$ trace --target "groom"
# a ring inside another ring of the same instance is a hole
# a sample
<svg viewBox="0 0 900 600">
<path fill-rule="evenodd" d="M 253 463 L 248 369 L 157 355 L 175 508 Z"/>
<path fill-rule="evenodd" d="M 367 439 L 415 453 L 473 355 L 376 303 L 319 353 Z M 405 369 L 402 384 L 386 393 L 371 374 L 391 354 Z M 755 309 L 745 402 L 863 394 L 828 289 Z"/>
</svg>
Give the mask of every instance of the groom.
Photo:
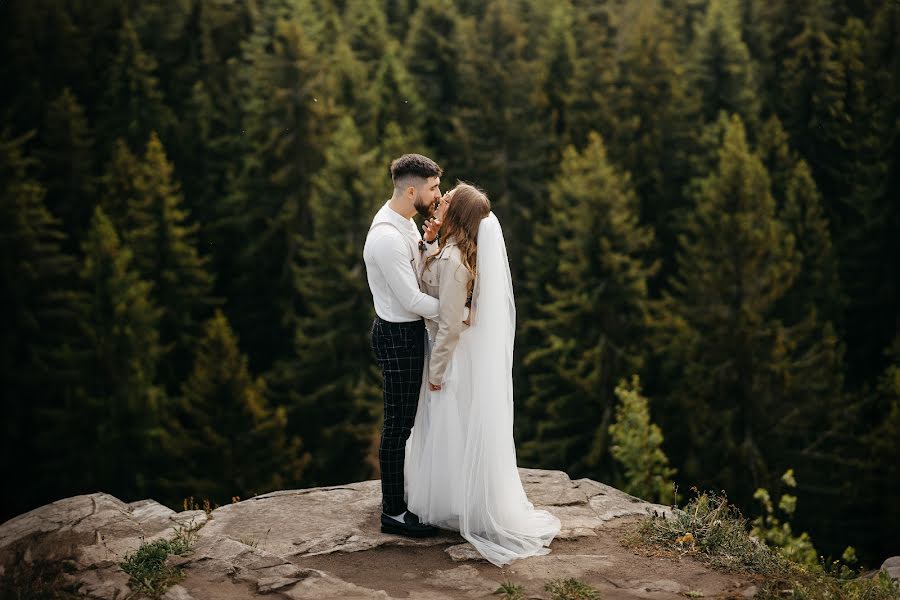
<svg viewBox="0 0 900 600">
<path fill-rule="evenodd" d="M 404 495 L 405 446 L 415 419 L 424 367 L 426 330 L 423 317 L 436 319 L 440 306 L 437 299 L 422 292 L 419 283 L 424 255 L 432 249 L 440 222 L 428 221 L 441 197 L 439 185 L 442 170 L 433 160 L 418 154 L 406 154 L 392 162 L 390 169 L 394 187 L 392 197 L 375 215 L 367 236 L 363 254 L 376 314 L 372 331 L 372 347 L 383 376 L 384 418 L 379 455 L 383 499 L 381 532 L 417 537 L 431 536 L 438 532 L 435 527 L 421 523 L 418 516 L 407 510 Z M 424 241 L 411 217 L 418 212 L 426 219 Z"/>
</svg>

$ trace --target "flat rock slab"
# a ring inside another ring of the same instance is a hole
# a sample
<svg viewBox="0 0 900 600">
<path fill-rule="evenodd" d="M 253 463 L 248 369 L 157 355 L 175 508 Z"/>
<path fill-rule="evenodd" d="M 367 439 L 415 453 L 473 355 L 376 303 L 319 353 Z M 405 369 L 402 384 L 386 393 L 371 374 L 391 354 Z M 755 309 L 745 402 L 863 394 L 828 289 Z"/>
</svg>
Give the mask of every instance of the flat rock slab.
<svg viewBox="0 0 900 600">
<path fill-rule="evenodd" d="M 429 546 L 461 541 L 458 534 L 449 533 L 431 538 L 413 539 L 384 534 L 380 530 L 381 493 L 379 481 L 368 481 L 342 486 L 270 493 L 219 508 L 211 513 L 212 519 L 199 533 L 200 540 L 229 538 L 286 558 L 307 556 L 337 552 L 357 552 L 373 549 L 383 545 Z"/>
</svg>

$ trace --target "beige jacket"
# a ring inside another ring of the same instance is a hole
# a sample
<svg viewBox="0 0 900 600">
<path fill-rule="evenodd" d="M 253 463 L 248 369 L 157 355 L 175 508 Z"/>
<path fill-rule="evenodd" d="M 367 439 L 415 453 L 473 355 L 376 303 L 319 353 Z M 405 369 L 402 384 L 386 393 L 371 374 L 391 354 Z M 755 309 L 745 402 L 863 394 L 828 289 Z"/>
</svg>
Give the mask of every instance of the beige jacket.
<svg viewBox="0 0 900 600">
<path fill-rule="evenodd" d="M 458 342 L 460 333 L 469 326 L 463 322 L 466 318 L 467 289 L 470 276 L 462 261 L 462 252 L 451 238 L 436 259 L 425 268 L 422 275 L 423 291 L 427 294 L 438 298 L 440 303 L 439 315 L 436 321 L 426 319 L 430 337 L 434 340 L 429 363 L 428 382 L 437 385 L 442 384 L 449 361 Z"/>
</svg>

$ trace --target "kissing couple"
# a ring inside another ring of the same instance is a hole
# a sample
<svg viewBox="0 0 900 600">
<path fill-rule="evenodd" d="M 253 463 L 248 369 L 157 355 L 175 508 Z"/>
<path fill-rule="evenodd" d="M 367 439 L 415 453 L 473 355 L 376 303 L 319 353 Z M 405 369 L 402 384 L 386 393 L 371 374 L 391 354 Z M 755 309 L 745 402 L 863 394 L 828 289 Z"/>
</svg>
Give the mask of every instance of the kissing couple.
<svg viewBox="0 0 900 600">
<path fill-rule="evenodd" d="M 419 154 L 405 154 L 392 162 L 393 195 L 375 215 L 367 236 L 363 254 L 376 314 L 371 334 L 372 347 L 383 376 L 384 420 L 379 451 L 382 497 L 381 532 L 417 537 L 436 535 L 439 528 L 457 531 L 486 559 L 499 567 L 521 558 L 549 553 L 548 545 L 560 530 L 560 521 L 547 511 L 535 509 L 525 494 L 518 472 L 513 435 L 513 395 L 512 372 L 516 309 L 503 231 L 484 191 L 462 182 L 442 196 L 440 189 L 441 168 L 432 160 Z M 424 240 L 412 218 L 418 212 L 424 219 Z"/>
</svg>

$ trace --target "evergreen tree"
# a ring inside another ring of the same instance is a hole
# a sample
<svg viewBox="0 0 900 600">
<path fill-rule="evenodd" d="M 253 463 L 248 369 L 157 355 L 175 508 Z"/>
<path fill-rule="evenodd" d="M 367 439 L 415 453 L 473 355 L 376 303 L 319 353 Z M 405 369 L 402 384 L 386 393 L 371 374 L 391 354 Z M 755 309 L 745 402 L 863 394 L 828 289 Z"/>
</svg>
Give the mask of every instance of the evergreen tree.
<svg viewBox="0 0 900 600">
<path fill-rule="evenodd" d="M 182 115 L 185 103 L 189 100 L 191 87 L 200 76 L 202 63 L 198 60 L 207 49 L 210 41 L 201 21 L 211 9 L 222 11 L 223 4 L 214 8 L 211 0 L 183 0 L 179 2 L 165 3 L 138 2 L 127 13 L 130 26 L 134 28 L 143 50 L 148 56 L 152 56 L 156 67 L 155 71 L 161 93 L 169 102 L 174 114 Z"/>
<path fill-rule="evenodd" d="M 96 79 L 96 65 L 106 65 L 102 34 L 89 27 L 111 12 L 108 0 L 100 0 L 83 6 L 49 0 L 37 0 L 24 3 L 5 3 L 0 6 L 0 73 L 5 89 L 12 90 L 0 97 L 0 112 L 4 118 L 4 126 L 11 126 L 14 131 L 21 132 L 38 128 L 43 122 L 50 104 L 58 98 L 65 86 L 74 87 L 73 91 L 83 100 L 86 96 L 80 88 L 94 90 L 92 79 Z"/>
<path fill-rule="evenodd" d="M 100 180 L 100 195 L 98 205 L 102 208 L 104 213 L 118 231 L 126 231 L 134 226 L 131 209 L 135 201 L 135 183 L 142 175 L 142 168 L 140 159 L 131 151 L 125 141 L 119 137 L 112 145 L 112 151 L 104 173 Z"/>
<path fill-rule="evenodd" d="M 570 122 L 569 113 L 573 98 L 577 65 L 575 39 L 572 33 L 574 16 L 573 9 L 569 0 L 554 4 L 545 27 L 546 32 L 539 43 L 538 53 L 542 71 L 541 82 L 543 102 L 546 108 L 551 133 L 556 141 L 555 147 L 565 147 L 574 141 L 569 136 Z"/>
<path fill-rule="evenodd" d="M 814 310 L 821 318 L 833 322 L 841 316 L 842 301 L 836 261 L 833 251 L 828 223 L 823 211 L 821 197 L 806 163 L 800 159 L 792 168 L 783 199 L 782 217 L 796 241 L 796 246 L 801 262 L 797 281 L 785 299 L 788 304 L 785 315 L 788 322 L 796 322 L 804 312 Z"/>
<path fill-rule="evenodd" d="M 451 0 L 421 0 L 411 18 L 404 46 L 406 51 L 404 59 L 426 106 L 430 108 L 425 123 L 425 145 L 435 151 L 433 158 L 440 163 L 459 155 L 459 149 L 448 144 L 447 132 L 452 130 L 452 121 L 461 88 L 459 70 L 461 64 L 460 55 L 463 48 L 474 40 L 461 38 L 458 31 L 461 20 Z"/>
<path fill-rule="evenodd" d="M 166 407 L 163 393 L 155 384 L 157 363 L 162 354 L 158 330 L 161 311 L 152 300 L 150 283 L 141 279 L 132 262 L 132 252 L 122 244 L 112 223 L 98 206 L 91 222 L 91 228 L 83 247 L 85 258 L 81 276 L 89 292 L 89 310 L 83 323 L 84 335 L 90 349 L 90 378 L 85 388 L 70 398 L 66 406 L 54 415 L 54 430 L 65 434 L 57 436 L 68 444 L 59 450 L 60 465 L 70 473 L 77 473 L 80 486 L 83 490 L 107 489 L 124 498 L 135 499 L 148 493 L 149 480 L 160 465 L 156 449 L 161 433 L 161 423 Z"/>
<path fill-rule="evenodd" d="M 535 89 L 549 84 L 554 74 L 541 72 L 551 66 L 528 58 L 526 31 L 509 0 L 495 0 L 486 7 L 485 16 L 473 32 L 471 22 L 462 23 L 456 34 L 465 45 L 459 71 L 458 107 L 453 114 L 453 128 L 447 138 L 451 141 L 453 173 L 459 173 L 483 186 L 491 199 L 493 209 L 503 221 L 511 241 L 510 255 L 517 255 L 516 240 L 528 238 L 529 218 L 540 218 L 544 213 L 536 201 L 542 194 L 553 165 L 550 148 L 554 139 L 548 114 L 552 110 L 542 92 L 536 94 Z M 514 261 L 511 266 L 515 278 L 521 266 Z M 531 216 L 524 207 L 535 207 Z"/>
<path fill-rule="evenodd" d="M 900 209 L 897 202 L 897 151 L 900 146 L 900 100 L 897 69 L 890 77 L 879 71 L 878 65 L 889 61 L 880 56 L 876 61 L 867 57 L 866 45 L 876 45 L 870 38 L 872 34 L 862 21 L 850 17 L 838 33 L 836 43 L 836 60 L 841 66 L 842 111 L 835 128 L 836 137 L 828 147 L 835 152 L 818 156 L 820 172 L 815 175 L 827 193 L 825 205 L 829 218 L 835 220 L 834 238 L 841 261 L 842 278 L 853 301 L 848 307 L 845 329 L 856 381 L 870 381 L 887 366 L 880 350 L 891 343 L 892 328 L 884 325 L 899 321 L 896 307 L 900 302 L 900 270 L 895 261 L 880 258 L 900 249 L 896 234 L 900 225 Z M 900 46 L 893 41 L 894 65 L 900 64 Z M 894 24 L 900 23 L 900 12 L 894 7 Z"/>
<path fill-rule="evenodd" d="M 198 254 L 195 237 L 197 226 L 188 222 L 188 214 L 183 208 L 183 199 L 178 183 L 172 178 L 173 166 L 167 159 L 160 139 L 154 133 L 148 141 L 138 177 L 133 180 L 129 209 L 130 226 L 125 235 L 134 253 L 136 266 L 144 278 L 153 284 L 152 296 L 163 312 L 159 327 L 162 342 L 169 352 L 160 365 L 160 374 L 169 391 L 174 392 L 188 371 L 192 347 L 200 333 L 200 324 L 207 316 L 215 300 L 211 297 L 212 279 L 207 269 L 207 260 Z"/>
<path fill-rule="evenodd" d="M 588 133 L 595 131 L 608 140 L 612 140 L 614 126 L 617 120 L 610 107 L 615 96 L 615 84 L 619 72 L 616 58 L 619 28 L 615 13 L 610 6 L 601 6 L 590 3 L 586 6 L 579 6 L 580 2 L 573 2 L 576 8 L 572 31 L 575 43 L 575 60 L 566 136 L 577 148 L 586 144 Z"/>
<path fill-rule="evenodd" d="M 703 119 L 708 122 L 716 119 L 720 110 L 740 115 L 743 121 L 754 127 L 758 120 L 760 109 L 754 65 L 747 48 L 741 38 L 740 15 L 736 0 L 710 0 L 702 23 L 698 28 L 691 49 L 689 76 L 691 83 L 699 91 L 700 109 Z"/>
<path fill-rule="evenodd" d="M 652 232 L 638 223 L 638 202 L 628 177 L 610 164 L 601 138 L 593 133 L 588 146 L 581 154 L 571 147 L 566 150 L 560 172 L 550 188 L 550 221 L 536 227 L 529 253 L 538 259 L 555 256 L 556 270 L 546 281 L 547 302 L 540 306 L 541 316 L 528 324 L 539 332 L 541 339 L 523 360 L 531 375 L 530 409 L 537 414 L 537 437 L 521 446 L 526 458 L 572 473 L 604 477 L 609 473 L 608 428 L 612 418 L 614 382 L 641 367 L 643 354 L 640 344 L 646 317 L 647 283 L 655 268 L 645 257 L 652 242 Z"/>
<path fill-rule="evenodd" d="M 741 38 L 744 42 L 753 61 L 760 93 L 760 101 L 763 113 L 770 113 L 774 108 L 771 104 L 771 95 L 767 93 L 769 89 L 769 85 L 775 78 L 775 69 L 777 62 L 773 48 L 773 25 L 768 18 L 769 14 L 778 3 L 762 3 L 751 0 L 738 0 L 739 4 L 741 31 Z"/>
<path fill-rule="evenodd" d="M 5 499 L 2 518 L 10 517 L 39 503 L 53 500 L 61 486 L 72 482 L 57 480 L 45 467 L 50 448 L 41 445 L 38 435 L 44 422 L 42 418 L 44 411 L 57 407 L 82 376 L 83 357 L 74 324 L 84 312 L 84 299 L 71 275 L 76 266 L 74 258 L 62 251 L 66 240 L 59 221 L 43 205 L 44 189 L 32 176 L 35 161 L 24 154 L 24 146 L 30 136 L 13 137 L 5 130 L 0 137 L 0 281 L 3 289 L 2 304 L 5 323 L 0 334 L 0 384 L 3 388 L 0 464 L 9 485 L 21 490 Z M 21 461 L 22 456 L 30 457 L 31 462 Z"/>
<path fill-rule="evenodd" d="M 310 232 L 310 214 L 307 206 L 312 176 L 320 166 L 334 111 L 321 59 L 317 56 L 315 43 L 300 24 L 299 6 L 292 2 L 274 2 L 263 5 L 253 33 L 245 45 L 239 80 L 243 94 L 244 133 L 240 153 L 241 163 L 233 189 L 225 201 L 218 229 L 220 236 L 236 244 L 220 253 L 220 260 L 235 270 L 221 274 L 233 283 L 224 293 L 234 301 L 230 305 L 231 320 L 260 371 L 270 367 L 276 360 L 289 354 L 291 333 L 297 317 L 304 309 L 296 305 L 292 281 L 292 270 L 298 250 L 298 240 Z"/>
<path fill-rule="evenodd" d="M 389 45 L 390 35 L 385 14 L 382 8 L 371 2 L 349 2 L 344 13 L 345 30 L 353 53 L 367 66 L 370 74 L 380 61 L 383 54 Z"/>
<path fill-rule="evenodd" d="M 866 463 L 870 481 L 875 485 L 867 490 L 867 497 L 875 500 L 874 514 L 884 515 L 876 529 L 878 540 L 882 550 L 887 551 L 894 539 L 893 534 L 900 526 L 900 519 L 892 509 L 894 493 L 894 485 L 900 475 L 900 335 L 896 335 L 892 345 L 885 354 L 889 361 L 889 365 L 879 379 L 875 392 L 875 401 L 873 411 L 878 425 L 863 438 L 866 449 Z"/>
<path fill-rule="evenodd" d="M 621 489 L 635 496 L 652 502 L 669 503 L 675 501 L 672 478 L 677 471 L 670 467 L 667 458 L 662 449 L 663 436 L 659 427 L 650 420 L 648 401 L 642 394 L 639 378 L 635 375 L 630 382 L 620 381 L 615 390 L 615 394 L 618 400 L 615 411 L 615 420 L 609 427 L 612 455 L 625 470 L 624 479 Z"/>
<path fill-rule="evenodd" d="M 49 210 L 61 221 L 76 243 L 84 239 L 95 202 L 96 183 L 93 161 L 93 138 L 84 110 L 71 90 L 66 87 L 60 96 L 50 104 L 40 136 L 40 147 L 35 154 L 40 161 L 43 171 L 41 179 L 46 183 L 47 194 L 45 202 Z M 75 251 L 77 246 L 70 250 Z"/>
<path fill-rule="evenodd" d="M 308 479 L 317 484 L 341 483 L 374 476 L 365 469 L 364 458 L 373 437 L 378 433 L 377 422 L 381 412 L 381 389 L 369 342 L 372 316 L 371 297 L 365 278 L 361 250 L 373 215 L 389 193 L 379 194 L 372 189 L 371 183 L 384 179 L 376 159 L 377 149 L 367 150 L 350 117 L 343 117 L 328 149 L 324 166 L 314 178 L 310 202 L 313 224 L 311 236 L 301 242 L 301 255 L 295 277 L 295 291 L 309 311 L 298 320 L 294 341 L 294 354 L 282 362 L 272 377 L 273 389 L 286 397 L 278 403 L 289 407 L 293 432 L 299 434 L 313 454 Z"/>
<path fill-rule="evenodd" d="M 176 178 L 181 182 L 184 193 L 185 208 L 197 217 L 198 231 L 198 246 L 211 250 L 216 266 L 215 272 L 226 270 L 226 266 L 215 260 L 223 250 L 222 245 L 227 244 L 221 228 L 228 215 L 222 201 L 235 185 L 240 145 L 240 123 L 241 117 L 237 100 L 238 92 L 233 86 L 234 81 L 222 85 L 232 87 L 226 91 L 214 91 L 220 86 L 197 81 L 192 89 L 192 95 L 186 111 L 188 115 L 184 126 L 186 143 L 181 143 L 183 157 L 173 163 Z"/>
<path fill-rule="evenodd" d="M 683 50 L 690 47 L 695 41 L 699 34 L 699 30 L 703 27 L 705 18 L 708 13 L 710 0 L 660 0 L 660 4 L 670 16 L 670 22 L 675 31 L 677 47 Z"/>
<path fill-rule="evenodd" d="M 833 182 L 825 180 L 822 176 L 827 173 L 826 162 L 839 150 L 841 122 L 845 108 L 841 87 L 844 76 L 842 65 L 837 59 L 837 50 L 834 40 L 834 26 L 826 15 L 812 7 L 807 7 L 802 20 L 802 29 L 790 40 L 784 60 L 780 93 L 781 103 L 780 108 L 786 128 L 792 139 L 797 139 L 799 152 L 809 163 L 827 198 L 832 202 L 834 197 Z M 831 219 L 836 225 L 840 223 L 832 205 L 829 209 Z"/>
<path fill-rule="evenodd" d="M 331 102 L 336 113 L 342 113 L 347 112 L 354 115 L 356 122 L 363 126 L 372 124 L 372 114 L 378 109 L 367 101 L 370 93 L 369 86 L 373 76 L 374 65 L 368 65 L 357 57 L 344 35 L 340 34 L 338 38 L 333 41 L 333 48 L 328 52 L 329 59 L 323 69 L 326 88 L 333 90 Z"/>
<path fill-rule="evenodd" d="M 842 323 L 843 297 L 839 280 L 837 258 L 834 251 L 828 220 L 825 215 L 821 196 L 807 164 L 790 147 L 788 137 L 776 115 L 772 115 L 764 124 L 759 134 L 758 153 L 770 176 L 772 191 L 779 213 L 796 239 L 796 246 L 802 261 L 797 283 L 782 302 L 787 311 L 784 316 L 790 322 L 794 321 L 814 308 L 822 322 L 829 321 L 836 325 Z"/>
<path fill-rule="evenodd" d="M 409 24 L 417 4 L 418 0 L 382 0 L 383 10 L 390 33 L 399 41 L 403 41 L 408 31 Z"/>
<path fill-rule="evenodd" d="M 252 30 L 254 3 L 222 3 L 215 0 L 193 0 L 193 8 L 179 35 L 192 38 L 183 42 L 188 47 L 180 51 L 191 57 L 192 67 L 177 77 L 179 116 L 179 125 L 173 137 L 175 141 L 166 143 L 167 153 L 175 166 L 175 177 L 180 180 L 184 190 L 186 208 L 197 217 L 201 228 L 197 234 L 202 247 L 210 247 L 215 238 L 211 225 L 220 217 L 221 200 L 231 188 L 232 175 L 235 170 L 242 127 L 240 105 L 241 92 L 236 78 L 237 64 L 241 54 L 241 43 Z"/>
<path fill-rule="evenodd" d="M 663 272 L 669 274 L 676 244 L 673 220 L 685 205 L 682 191 L 688 175 L 688 153 L 696 144 L 694 130 L 699 126 L 695 100 L 689 96 L 685 82 L 685 71 L 678 53 L 671 15 L 653 3 L 643 3 L 621 34 L 624 46 L 618 56 L 618 78 L 615 95 L 610 99 L 616 121 L 612 128 L 610 140 L 611 155 L 617 157 L 624 169 L 632 173 L 635 189 L 640 199 L 641 220 L 654 227 L 660 248 L 659 254 L 664 257 Z"/>
<path fill-rule="evenodd" d="M 679 439 L 671 447 L 685 449 L 677 462 L 691 481 L 726 491 L 740 502 L 748 502 L 752 493 L 779 470 L 789 448 L 802 448 L 814 440 L 816 427 L 827 421 L 821 406 L 832 407 L 834 397 L 840 393 L 840 358 L 834 334 L 816 337 L 821 328 L 812 315 L 797 322 L 783 322 L 777 315 L 779 303 L 796 283 L 801 263 L 789 226 L 779 218 L 764 165 L 748 147 L 741 118 L 733 115 L 726 129 L 716 170 L 695 185 L 695 207 L 685 223 L 677 259 L 679 271 L 655 311 L 658 347 L 663 355 L 664 379 L 670 381 L 669 410 L 673 426 L 666 429 Z M 712 464 L 722 465 L 716 472 L 709 469 Z"/>
<path fill-rule="evenodd" d="M 780 57 L 777 86 L 778 111 L 790 135 L 799 141 L 798 149 L 803 157 L 808 160 L 817 173 L 818 164 L 813 155 L 816 140 L 821 140 L 824 133 L 809 128 L 834 128 L 833 118 L 841 114 L 841 102 L 840 83 L 842 76 L 840 63 L 836 60 L 836 47 L 834 42 L 835 24 L 832 20 L 832 1 L 811 0 L 797 3 L 777 3 L 781 11 L 772 16 L 780 20 L 774 43 L 776 57 Z"/>
<path fill-rule="evenodd" d="M 136 30 L 130 21 L 125 20 L 118 34 L 118 52 L 108 70 L 106 87 L 100 103 L 98 129 L 101 139 L 111 141 L 121 136 L 131 148 L 139 148 L 154 130 L 164 138 L 170 134 L 175 124 L 175 117 L 165 102 L 156 73 L 157 63 L 153 57 L 144 51 Z"/>
<path fill-rule="evenodd" d="M 301 440 L 286 434 L 287 416 L 284 407 L 272 408 L 267 399 L 265 382 L 261 379 L 254 379 L 248 369 L 247 357 L 240 352 L 237 339 L 223 314 L 219 310 L 205 325 L 203 337 L 197 348 L 192 373 L 184 384 L 164 439 L 164 448 L 179 467 L 167 470 L 160 483 L 173 504 L 190 495 L 224 503 L 235 496 L 244 497 L 298 485 L 310 456 L 301 451 Z"/>
<path fill-rule="evenodd" d="M 381 140 L 386 136 L 389 124 L 393 123 L 400 129 L 411 145 L 422 145 L 424 141 L 424 126 L 427 108 L 417 90 L 413 79 L 401 60 L 399 43 L 391 43 L 382 56 L 374 77 L 374 83 L 370 89 L 370 103 L 373 109 L 371 125 L 373 130 L 371 139 Z M 402 150 L 389 158 L 394 158 L 411 150 Z"/>
</svg>

